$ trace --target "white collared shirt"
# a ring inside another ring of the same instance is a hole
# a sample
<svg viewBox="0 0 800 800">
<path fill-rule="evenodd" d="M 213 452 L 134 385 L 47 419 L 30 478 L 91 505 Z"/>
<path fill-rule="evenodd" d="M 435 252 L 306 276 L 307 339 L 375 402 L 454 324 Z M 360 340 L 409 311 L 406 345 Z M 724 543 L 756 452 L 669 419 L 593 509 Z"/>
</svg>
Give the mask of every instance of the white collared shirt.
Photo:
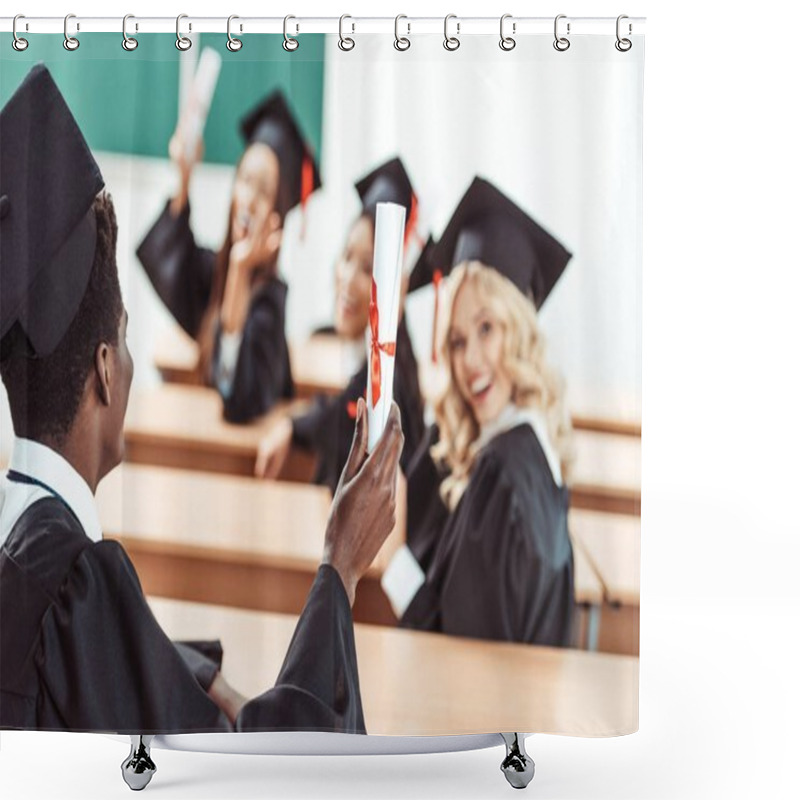
<svg viewBox="0 0 800 800">
<path fill-rule="evenodd" d="M 40 443 L 27 439 L 14 437 L 9 469 L 45 484 L 66 502 L 77 518 L 87 536 L 94 542 L 102 541 L 102 532 L 93 494 L 87 483 L 65 458 L 50 448 Z M 0 483 L 0 547 L 4 543 L 22 513 L 38 500 L 53 495 L 39 485 L 11 481 L 4 474 Z"/>
</svg>

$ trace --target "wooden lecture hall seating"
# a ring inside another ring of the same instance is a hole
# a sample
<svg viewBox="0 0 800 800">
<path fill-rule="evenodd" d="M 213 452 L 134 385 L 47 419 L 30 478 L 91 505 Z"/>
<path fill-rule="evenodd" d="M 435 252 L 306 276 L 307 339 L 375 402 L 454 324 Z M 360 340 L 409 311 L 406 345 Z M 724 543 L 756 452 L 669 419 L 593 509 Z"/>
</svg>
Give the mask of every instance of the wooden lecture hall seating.
<svg viewBox="0 0 800 800">
<path fill-rule="evenodd" d="M 303 400 L 281 405 L 250 425 L 230 425 L 222 419 L 220 398 L 213 388 L 172 384 L 165 384 L 152 389 L 132 393 L 125 424 L 126 459 L 132 462 L 220 472 L 245 476 L 253 476 L 258 442 L 280 416 L 303 407 Z M 640 511 L 640 438 L 626 435 L 575 431 L 576 456 L 570 501 L 575 508 L 639 515 Z M 282 475 L 284 479 L 306 481 L 313 475 L 314 456 L 294 448 Z"/>
<path fill-rule="evenodd" d="M 590 737 L 611 735 L 634 731 L 638 726 L 638 657 L 468 639 L 356 623 L 355 631 L 360 685 L 367 730 L 384 735 L 420 735 L 480 733 L 497 730 L 532 730 Z M 294 629 L 294 616 L 151 598 L 151 608 L 172 639 L 221 639 L 224 648 L 223 671 L 230 684 L 247 696 L 256 696 L 274 683 Z"/>
<path fill-rule="evenodd" d="M 125 463 L 102 482 L 96 494 L 104 535 L 121 541 L 130 555 L 148 594 L 250 609 L 299 614 L 319 564 L 331 499 L 328 488 L 280 481 L 257 481 L 231 476 Z M 599 572 L 582 543 L 595 527 L 595 519 L 611 515 L 572 510 L 569 527 L 583 536 L 574 546 L 576 599 L 583 610 L 575 640 L 593 649 L 605 638 L 612 642 L 626 638 L 603 629 L 616 621 L 605 616 L 604 605 L 616 599 L 608 594 Z M 381 576 L 398 541 L 404 540 L 404 516 L 400 514 L 396 529 L 359 586 L 353 615 L 357 621 L 393 625 L 397 622 L 380 585 Z M 623 523 L 636 518 L 622 516 Z"/>
</svg>

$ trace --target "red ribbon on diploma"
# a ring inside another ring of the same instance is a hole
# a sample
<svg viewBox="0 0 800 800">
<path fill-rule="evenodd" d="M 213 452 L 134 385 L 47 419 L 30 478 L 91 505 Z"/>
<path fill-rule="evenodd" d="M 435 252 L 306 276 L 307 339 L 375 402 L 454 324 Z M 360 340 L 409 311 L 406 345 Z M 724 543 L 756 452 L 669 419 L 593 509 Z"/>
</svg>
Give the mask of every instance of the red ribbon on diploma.
<svg viewBox="0 0 800 800">
<path fill-rule="evenodd" d="M 391 356 L 395 356 L 396 342 L 380 343 L 379 338 L 379 316 L 377 298 L 377 286 L 373 277 L 371 289 L 371 297 L 369 311 L 369 320 L 371 336 L 370 348 L 371 352 L 371 361 L 372 403 L 374 409 L 381 395 L 381 373 L 380 350 Z"/>
</svg>

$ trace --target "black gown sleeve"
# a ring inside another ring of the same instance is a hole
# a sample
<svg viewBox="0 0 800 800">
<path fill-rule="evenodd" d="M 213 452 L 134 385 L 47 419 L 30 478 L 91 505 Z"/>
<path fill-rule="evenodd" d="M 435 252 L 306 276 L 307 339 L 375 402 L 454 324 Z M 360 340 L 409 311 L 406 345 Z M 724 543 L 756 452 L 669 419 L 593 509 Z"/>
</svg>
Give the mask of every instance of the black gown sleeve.
<svg viewBox="0 0 800 800">
<path fill-rule="evenodd" d="M 222 649 L 220 640 L 212 641 L 173 641 L 173 644 L 184 662 L 203 689 L 207 692 L 210 688 L 221 668 L 222 658 Z"/>
<path fill-rule="evenodd" d="M 153 616 L 142 593 L 135 571 L 121 546 L 114 541 L 103 541 L 85 549 L 76 562 L 59 594 L 59 600 L 48 609 L 42 622 L 41 643 L 37 657 L 37 667 L 48 706 L 55 710 L 61 724 L 54 726 L 76 731 L 112 731 L 120 733 L 160 733 L 188 731 L 218 731 L 231 730 L 228 721 L 203 688 Z"/>
<path fill-rule="evenodd" d="M 223 417 L 230 422 L 244 424 L 267 412 L 278 400 L 291 398 L 294 394 L 285 329 L 285 311 L 287 288 L 282 281 L 272 278 L 255 290 L 249 306 L 233 376 L 227 391 L 221 392 L 223 401 Z M 221 385 L 220 354 L 221 328 L 217 327 L 212 367 L 213 381 L 219 389 Z"/>
<path fill-rule="evenodd" d="M 311 402 L 311 406 L 305 413 L 292 418 L 292 442 L 304 449 L 318 451 L 324 448 L 332 426 L 337 423 L 338 396 L 320 395 L 315 396 Z"/>
<path fill-rule="evenodd" d="M 120 543 L 109 540 L 91 544 L 70 512 L 56 499 L 44 499 L 27 511 L 11 546 L 0 550 L 3 649 L 0 653 L 0 726 L 9 728 L 136 733 L 170 733 L 232 730 L 231 724 L 206 693 L 221 660 L 219 642 L 170 642 L 151 612 L 132 565 Z M 364 732 L 352 617 L 345 589 L 334 567 L 322 565 L 298 622 L 275 687 L 245 704 L 235 722 L 237 730 L 327 730 Z"/>
<path fill-rule="evenodd" d="M 298 623 L 274 688 L 247 703 L 236 720 L 236 730 L 307 730 L 355 733 L 366 733 L 360 693 L 352 617 L 345 589 L 336 570 L 328 565 L 321 565 Z"/>
<path fill-rule="evenodd" d="M 49 699 L 66 728 L 75 731 L 107 730 L 122 733 L 168 733 L 231 730 L 229 722 L 206 693 L 184 658 L 192 648 L 176 648 L 158 625 L 142 594 L 133 568 L 119 544 L 108 541 L 87 549 L 74 567 L 59 604 L 51 608 L 44 623 L 38 668 Z M 235 722 L 236 730 L 314 730 L 366 733 L 361 702 L 352 618 L 346 593 L 336 570 L 323 564 L 308 597 L 274 688 L 245 704 Z"/>
<path fill-rule="evenodd" d="M 404 474 L 408 476 L 411 462 L 425 433 L 424 412 L 424 405 L 419 384 L 418 366 L 404 319 L 401 319 L 398 328 L 394 383 L 394 396 L 400 412 L 404 439 L 404 444 L 400 459 L 400 466 Z"/>
<path fill-rule="evenodd" d="M 439 439 L 438 425 L 434 424 L 425 431 L 409 464 L 407 476 L 407 522 L 406 543 L 423 571 L 428 572 L 439 537 L 445 526 L 450 512 L 440 495 L 440 486 L 445 472 L 435 464 L 429 450 Z"/>
<path fill-rule="evenodd" d="M 569 645 L 574 603 L 572 551 L 566 526 L 566 505 L 561 492 L 548 485 L 549 474 L 532 481 L 525 480 L 531 475 L 518 475 L 493 455 L 482 460 L 461 500 L 445 526 L 426 574 L 426 581 L 403 616 L 402 625 L 471 637 L 561 646 Z"/>
<path fill-rule="evenodd" d="M 156 292 L 176 320 L 187 333 L 195 339 L 198 334 L 201 322 L 209 303 L 216 256 L 213 251 L 197 246 L 189 224 L 190 211 L 188 202 L 178 217 L 172 217 L 169 200 L 164 209 L 135 252 Z"/>
<path fill-rule="evenodd" d="M 344 390 L 334 397 L 317 396 L 308 412 L 292 420 L 293 433 L 292 438 L 293 443 L 305 449 L 313 451 L 318 456 L 314 482 L 328 487 L 332 493 L 336 491 L 340 477 L 348 458 L 354 432 L 355 420 L 355 408 L 358 398 L 365 395 L 367 376 L 366 363 L 350 380 Z"/>
</svg>

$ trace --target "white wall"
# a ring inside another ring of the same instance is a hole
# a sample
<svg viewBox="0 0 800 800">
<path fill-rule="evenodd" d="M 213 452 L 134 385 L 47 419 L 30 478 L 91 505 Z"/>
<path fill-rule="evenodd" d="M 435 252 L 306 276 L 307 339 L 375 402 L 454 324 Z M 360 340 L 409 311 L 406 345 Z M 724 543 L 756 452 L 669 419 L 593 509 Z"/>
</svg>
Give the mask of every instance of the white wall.
<svg viewBox="0 0 800 800">
<path fill-rule="evenodd" d="M 304 214 L 297 210 L 287 218 L 280 267 L 290 287 L 287 315 L 288 336 L 299 339 L 331 319 L 333 263 L 359 205 L 352 183 L 381 161 L 400 153 L 419 195 L 421 216 L 438 235 L 475 174 L 491 179 L 571 249 L 575 256 L 541 312 L 553 359 L 567 379 L 569 407 L 578 412 L 633 419 L 641 418 L 641 246 L 639 241 L 641 197 L 641 144 L 639 120 L 643 48 L 620 56 L 603 37 L 583 37 L 580 57 L 561 58 L 545 37 L 507 54 L 498 50 L 496 36 L 466 38 L 458 52 L 446 53 L 436 37 L 416 39 L 410 51 L 398 54 L 384 36 L 361 36 L 354 51 L 343 54 L 329 37 L 326 58 L 323 140 L 323 189 L 311 197 Z M 97 157 L 116 205 L 120 229 L 118 256 L 123 291 L 131 318 L 129 339 L 136 365 L 135 386 L 147 386 L 158 379 L 152 364 L 154 345 L 171 324 L 133 252 L 177 183 L 168 160 L 97 153 Z M 215 249 L 224 237 L 233 168 L 200 164 L 191 184 L 192 226 L 199 242 Z M 425 291 L 408 305 L 407 315 L 421 362 L 429 351 L 432 295 Z M 10 430 L 4 396 L 0 413 L 0 456 L 7 455 Z"/>
<path fill-rule="evenodd" d="M 584 37 L 568 59 L 555 51 L 548 37 L 536 37 L 508 54 L 499 50 L 495 36 L 465 38 L 457 53 L 445 52 L 438 37 L 416 37 L 409 52 L 397 53 L 386 36 L 360 36 L 353 52 L 342 53 L 331 36 L 326 55 L 324 127 L 324 179 L 331 199 L 346 195 L 354 178 L 398 152 L 407 166 L 434 234 L 440 234 L 461 196 L 476 173 L 493 181 L 566 245 L 575 256 L 542 311 L 542 323 L 548 335 L 551 357 L 567 378 L 570 406 L 575 410 L 615 417 L 640 419 L 641 353 L 641 102 L 643 47 L 620 55 L 605 37 Z M 351 207 L 331 201 L 325 221 L 331 236 L 347 224 Z M 412 333 L 418 326 L 418 317 L 409 309 Z"/>
</svg>

